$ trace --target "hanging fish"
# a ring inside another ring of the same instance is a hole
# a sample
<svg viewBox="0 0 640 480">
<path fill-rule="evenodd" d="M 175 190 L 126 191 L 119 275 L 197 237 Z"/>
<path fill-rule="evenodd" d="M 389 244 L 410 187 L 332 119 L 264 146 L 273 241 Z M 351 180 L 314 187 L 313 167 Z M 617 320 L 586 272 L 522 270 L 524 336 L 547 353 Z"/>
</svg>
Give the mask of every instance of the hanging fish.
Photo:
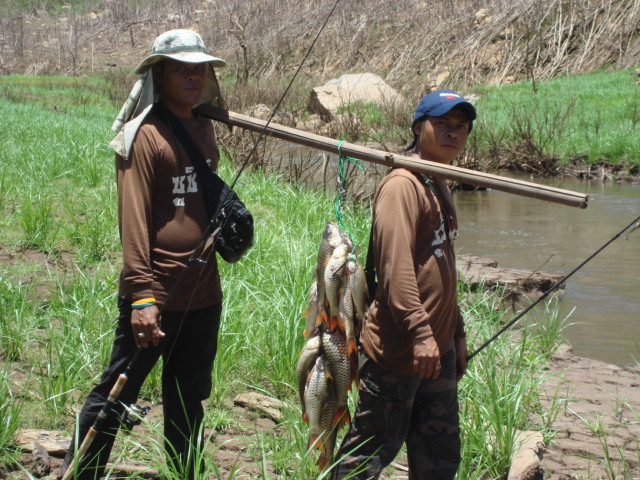
<svg viewBox="0 0 640 480">
<path fill-rule="evenodd" d="M 332 404 L 333 386 L 332 381 L 327 371 L 327 363 L 324 355 L 320 354 L 316 359 L 316 362 L 309 375 L 305 391 L 305 410 L 308 418 L 309 428 L 309 433 L 308 450 L 316 448 L 323 452 L 324 450 L 323 439 L 322 416 L 327 414 L 327 410 L 333 411 Z"/>
<path fill-rule="evenodd" d="M 350 424 L 350 416 L 348 408 L 348 396 L 349 386 L 351 382 L 351 370 L 347 355 L 347 349 L 345 336 L 339 329 L 332 332 L 322 332 L 321 346 L 323 353 L 326 358 L 327 367 L 334 384 L 336 399 L 336 408 L 333 416 L 332 427 L 338 424 L 339 421 L 344 420 L 346 424 Z"/>
<path fill-rule="evenodd" d="M 321 427 L 323 432 L 322 441 L 322 447 L 316 464 L 322 472 L 325 470 L 331 465 L 338 432 L 342 425 L 341 423 L 332 427 L 333 416 L 336 406 L 336 397 L 334 392 L 328 392 L 327 399 L 321 417 Z"/>
<path fill-rule="evenodd" d="M 305 402 L 305 389 L 309 374 L 311 371 L 321 351 L 320 348 L 320 336 L 317 335 L 307 340 L 305 345 L 299 355 L 299 359 L 297 364 L 296 373 L 298 384 L 298 388 L 304 422 L 308 421 Z"/>
<path fill-rule="evenodd" d="M 364 268 L 356 259 L 355 264 L 347 265 L 350 271 L 349 284 L 352 297 L 355 309 L 355 321 L 356 336 L 360 333 L 369 302 L 368 293 L 368 288 Z"/>
<path fill-rule="evenodd" d="M 348 245 L 343 243 L 334 249 L 332 256 L 326 266 L 324 274 L 324 281 L 326 293 L 326 299 L 329 304 L 330 314 L 328 324 L 328 329 L 332 332 L 336 327 L 344 332 L 344 326 L 340 323 L 339 316 L 339 292 L 342 282 L 342 278 L 341 271 L 344 267 L 348 258 Z"/>
<path fill-rule="evenodd" d="M 340 232 L 337 224 L 328 221 L 324 230 L 318 252 L 315 276 L 317 284 L 317 303 L 319 308 L 318 315 L 318 319 L 326 300 L 324 279 L 325 275 L 325 269 L 333 253 L 335 248 L 339 246 L 342 242 Z"/>
</svg>

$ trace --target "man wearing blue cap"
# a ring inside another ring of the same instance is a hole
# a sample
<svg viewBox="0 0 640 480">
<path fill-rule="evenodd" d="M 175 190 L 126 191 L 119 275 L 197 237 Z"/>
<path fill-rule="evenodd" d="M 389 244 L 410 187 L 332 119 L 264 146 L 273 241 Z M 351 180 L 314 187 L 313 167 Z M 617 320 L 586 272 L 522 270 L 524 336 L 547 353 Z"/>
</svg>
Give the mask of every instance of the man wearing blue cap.
<svg viewBox="0 0 640 480">
<path fill-rule="evenodd" d="M 202 401 L 210 396 L 212 368 L 216 352 L 221 312 L 222 291 L 215 255 L 200 255 L 201 262 L 189 262 L 206 230 L 209 220 L 201 185 L 197 178 L 192 159 L 176 137 L 170 124 L 180 123 L 211 169 L 217 170 L 219 154 L 212 120 L 195 115 L 192 108 L 201 102 L 223 106 L 214 68 L 227 65 L 224 61 L 208 53 L 200 36 L 196 32 L 180 29 L 162 33 L 154 42 L 151 53 L 138 65 L 136 72 L 140 75 L 112 128 L 117 134 L 110 144 L 115 151 L 118 195 L 120 237 L 123 251 L 123 266 L 119 280 L 118 302 L 119 312 L 110 359 L 99 382 L 87 397 L 62 468 L 64 479 L 94 480 L 102 477 L 118 430 L 127 417 L 127 410 L 136 400 L 145 379 L 159 358 L 163 357 L 162 396 L 164 419 L 164 438 L 168 463 L 175 473 L 171 478 L 192 479 L 202 467 L 204 443 L 202 432 L 204 413 Z M 111 398 L 112 388 L 119 383 L 126 368 L 126 380 L 111 411 L 104 416 L 102 410 Z M 102 420 L 100 429 L 93 428 L 97 419 Z"/>
<path fill-rule="evenodd" d="M 383 468 L 390 464 L 406 442 L 410 479 L 454 479 L 460 460 L 460 447 L 457 390 L 457 382 L 465 374 L 467 352 L 463 319 L 457 301 L 457 278 L 453 243 L 458 227 L 453 201 L 445 181 L 398 168 L 391 171 L 381 182 L 374 197 L 373 210 L 372 245 L 378 284 L 361 333 L 359 400 L 353 422 L 338 455 L 340 461 L 333 474 L 337 480 L 345 477 L 361 479 L 378 478 Z M 463 151 L 476 114 L 474 107 L 457 93 L 450 90 L 441 90 L 426 95 L 419 102 L 412 125 L 414 139 L 411 156 L 438 163 L 448 164 Z"/>
</svg>

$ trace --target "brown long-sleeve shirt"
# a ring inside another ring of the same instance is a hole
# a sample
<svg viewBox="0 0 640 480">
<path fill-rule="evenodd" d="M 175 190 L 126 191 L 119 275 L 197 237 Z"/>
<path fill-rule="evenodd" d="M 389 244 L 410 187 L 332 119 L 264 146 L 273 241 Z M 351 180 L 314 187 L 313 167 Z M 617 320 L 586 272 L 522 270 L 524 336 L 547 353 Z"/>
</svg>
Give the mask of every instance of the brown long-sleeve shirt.
<svg viewBox="0 0 640 480">
<path fill-rule="evenodd" d="M 160 303 L 164 303 L 203 234 L 208 222 L 204 200 L 195 170 L 186 152 L 164 122 L 152 112 L 138 131 L 130 156 L 126 160 L 116 155 L 120 236 L 123 250 L 123 266 L 119 283 L 119 296 L 132 301 L 153 297 Z M 190 264 L 165 308 L 172 311 L 194 310 L 218 303 L 223 299 L 215 254 L 211 254 L 206 263 L 194 262 Z M 198 116 L 190 120 L 182 120 L 183 124 L 213 170 L 217 169 L 219 154 L 212 121 Z"/>
<path fill-rule="evenodd" d="M 365 351 L 374 361 L 393 374 L 402 375 L 413 374 L 413 342 L 433 336 L 442 355 L 448 350 L 454 339 L 464 337 L 464 325 L 457 301 L 457 278 L 453 240 L 457 232 L 457 221 L 451 195 L 444 181 L 436 180 L 450 215 L 451 232 L 447 232 L 443 215 L 445 211 L 429 187 L 425 185 L 412 173 L 404 169 L 395 169 L 382 180 L 374 197 L 374 215 L 373 236 L 374 254 L 379 289 L 366 317 L 361 339 Z"/>
</svg>

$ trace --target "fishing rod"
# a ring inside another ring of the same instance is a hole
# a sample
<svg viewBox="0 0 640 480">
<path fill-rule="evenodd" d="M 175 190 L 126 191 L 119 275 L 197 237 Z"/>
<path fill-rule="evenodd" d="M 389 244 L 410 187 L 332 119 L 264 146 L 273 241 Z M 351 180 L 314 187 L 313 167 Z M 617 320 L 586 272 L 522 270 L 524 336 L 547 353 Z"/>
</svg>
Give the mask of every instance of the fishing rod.
<svg viewBox="0 0 640 480">
<path fill-rule="evenodd" d="M 207 240 L 216 227 L 222 229 L 224 225 L 218 227 L 216 220 L 224 204 L 252 157 L 272 120 L 277 112 L 308 57 L 309 57 L 317 41 L 341 0 L 336 0 L 303 58 L 282 95 L 273 109 L 263 129 L 259 134 L 252 148 L 235 177 L 225 198 L 221 201 L 189 258 L 177 278 L 165 301 L 159 309 L 158 318 L 163 313 L 166 306 L 173 297 L 188 267 L 196 261 L 206 262 L 214 249 L 216 239 L 207 247 Z M 117 401 L 142 350 L 139 346 L 134 353 L 125 370 L 118 378 L 109 393 L 106 401 L 93 424 L 86 433 L 74 458 L 74 463 L 82 461 L 90 446 L 102 428 Z M 69 480 L 76 471 L 72 463 L 67 469 L 61 480 Z M 210 248 L 206 259 L 201 259 L 206 249 Z M 184 316 L 181 323 L 178 332 L 184 321 Z M 229 218 L 225 217 L 225 224 Z"/>
<path fill-rule="evenodd" d="M 580 264 L 551 287 L 543 293 L 541 297 L 531 304 L 524 310 L 500 329 L 500 330 L 473 352 L 467 356 L 467 360 L 471 359 L 479 353 L 502 334 L 539 303 L 564 283 L 574 274 L 582 268 L 586 264 L 596 256 L 610 244 L 618 238 L 627 230 L 631 227 L 640 222 L 640 216 L 639 216 L 603 245 Z"/>
</svg>

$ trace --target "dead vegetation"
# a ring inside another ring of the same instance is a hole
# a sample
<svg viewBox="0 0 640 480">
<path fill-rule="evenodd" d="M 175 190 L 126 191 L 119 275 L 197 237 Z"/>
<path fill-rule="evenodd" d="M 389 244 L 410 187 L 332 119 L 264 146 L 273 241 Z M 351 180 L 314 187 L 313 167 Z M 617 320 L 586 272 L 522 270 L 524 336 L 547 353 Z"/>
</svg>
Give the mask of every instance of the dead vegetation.
<svg viewBox="0 0 640 480">
<path fill-rule="evenodd" d="M 608 67 L 619 69 L 635 65 L 640 58 L 640 0 L 548 0 L 536 2 L 521 0 L 476 0 L 431 2 L 412 0 L 383 1 L 352 0 L 338 5 L 304 70 L 305 79 L 317 85 L 338 74 L 359 70 L 381 73 L 388 83 L 406 91 L 425 90 L 431 83 L 443 81 L 459 87 L 516 81 L 549 79 L 563 73 L 582 73 Z M 130 2 L 125 0 L 108 0 L 80 6 L 76 3 L 56 11 L 34 8 L 30 11 L 9 11 L 0 21 L 0 71 L 4 74 L 77 74 L 129 65 L 139 59 L 157 33 L 169 28 L 193 28 L 200 32 L 209 46 L 232 66 L 225 75 L 233 75 L 240 83 L 252 78 L 277 81 L 291 74 L 334 4 L 334 0 L 265 0 L 260 2 L 236 0 Z"/>
</svg>

